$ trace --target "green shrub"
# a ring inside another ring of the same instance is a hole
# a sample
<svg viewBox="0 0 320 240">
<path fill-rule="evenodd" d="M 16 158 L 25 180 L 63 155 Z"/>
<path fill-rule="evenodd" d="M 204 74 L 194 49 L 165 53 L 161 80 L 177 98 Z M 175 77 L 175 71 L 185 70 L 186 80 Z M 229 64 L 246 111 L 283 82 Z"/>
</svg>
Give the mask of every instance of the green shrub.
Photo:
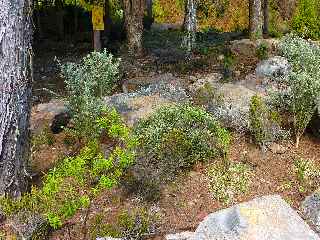
<svg viewBox="0 0 320 240">
<path fill-rule="evenodd" d="M 320 170 L 319 166 L 316 165 L 313 161 L 305 159 L 299 158 L 294 161 L 294 172 L 296 176 L 299 183 L 299 191 L 304 192 L 305 187 L 312 186 L 316 186 L 319 184 Z"/>
<path fill-rule="evenodd" d="M 64 65 L 60 64 L 61 74 L 64 78 L 68 94 L 67 98 L 68 104 L 72 117 L 75 131 L 79 137 L 89 140 L 91 138 L 96 137 L 96 132 L 93 128 L 95 119 L 100 115 L 103 109 L 103 104 L 102 100 L 103 96 L 110 94 L 114 89 L 118 82 L 118 77 L 119 59 L 115 59 L 111 54 L 108 54 L 105 49 L 103 52 L 93 52 L 83 58 L 81 62 L 77 64 L 75 63 L 68 63 Z"/>
<path fill-rule="evenodd" d="M 282 86 L 281 90 L 277 92 L 273 101 L 274 103 L 290 113 L 293 118 L 293 127 L 297 146 L 299 145 L 299 141 L 312 117 L 316 110 L 318 97 L 320 92 L 320 47 L 314 44 L 293 35 L 289 35 L 282 40 L 280 47 L 282 53 L 289 61 L 292 67 L 292 70 L 287 78 L 279 79 Z"/>
<path fill-rule="evenodd" d="M 51 227 L 55 229 L 60 227 L 80 209 L 90 209 L 90 205 L 92 201 L 102 190 L 111 188 L 117 185 L 125 170 L 133 163 L 135 158 L 134 150 L 137 142 L 132 136 L 129 129 L 121 122 L 120 117 L 115 111 L 110 111 L 97 119 L 95 122 L 99 129 L 107 134 L 116 144 L 110 149 L 110 153 L 106 158 L 100 148 L 97 140 L 92 140 L 77 156 L 65 158 L 61 163 L 46 174 L 41 188 L 33 187 L 31 192 L 16 200 L 5 197 L 1 198 L 0 203 L 1 210 L 8 216 L 15 214 L 20 211 L 30 211 L 41 215 L 47 219 Z"/>
<path fill-rule="evenodd" d="M 154 187 L 158 184 L 174 178 L 179 171 L 190 167 L 195 163 L 201 161 L 207 161 L 215 157 L 221 156 L 226 157 L 229 148 L 230 140 L 230 136 L 227 130 L 221 127 L 219 123 L 209 114 L 200 108 L 187 105 L 173 105 L 160 108 L 149 118 L 138 123 L 134 130 L 135 135 L 139 138 L 141 145 L 137 152 L 139 159 L 137 162 L 136 173 L 144 186 L 148 185 Z"/>
<path fill-rule="evenodd" d="M 261 43 L 257 48 L 256 53 L 259 60 L 264 60 L 268 58 L 268 45 L 265 43 Z"/>
<path fill-rule="evenodd" d="M 281 118 L 278 112 L 271 110 L 269 106 L 267 106 L 262 97 L 256 95 L 251 98 L 250 105 L 250 113 L 249 117 L 250 123 L 250 130 L 255 140 L 263 149 L 272 142 L 283 139 L 288 137 L 289 133 L 281 129 Z"/>
<path fill-rule="evenodd" d="M 319 39 L 320 37 L 320 2 L 317 0 L 299 0 L 297 8 L 294 16 L 292 22 L 292 26 L 293 30 L 301 36 L 303 37 L 315 39 Z"/>
<path fill-rule="evenodd" d="M 215 199 L 224 203 L 227 204 L 233 201 L 235 197 L 242 193 L 245 193 L 248 189 L 250 181 L 251 173 L 250 168 L 246 165 L 242 163 L 230 163 L 230 165 L 226 167 L 225 163 L 216 163 L 208 169 L 209 187 L 212 193 L 214 198 Z"/>
</svg>

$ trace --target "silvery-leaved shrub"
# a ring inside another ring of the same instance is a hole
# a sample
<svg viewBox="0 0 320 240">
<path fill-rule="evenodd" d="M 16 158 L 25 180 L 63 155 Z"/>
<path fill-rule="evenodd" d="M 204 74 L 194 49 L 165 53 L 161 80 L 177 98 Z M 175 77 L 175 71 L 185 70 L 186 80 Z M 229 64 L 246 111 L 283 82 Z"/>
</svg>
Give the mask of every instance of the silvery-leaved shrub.
<svg viewBox="0 0 320 240">
<path fill-rule="evenodd" d="M 144 189 L 149 186 L 148 193 L 152 191 L 161 183 L 173 180 L 180 171 L 192 167 L 196 162 L 208 161 L 217 157 L 226 157 L 230 143 L 230 135 L 228 131 L 220 125 L 220 123 L 206 111 L 199 107 L 195 107 L 187 104 L 177 104 L 179 105 L 165 106 L 160 108 L 147 119 L 141 121 L 134 127 L 134 133 L 139 140 L 139 149 L 137 149 L 137 162 L 134 170 L 137 183 L 134 185 L 142 184 Z"/>
<path fill-rule="evenodd" d="M 291 34 L 285 37 L 280 44 L 280 49 L 284 57 L 286 57 L 291 65 L 291 71 L 289 75 L 278 80 L 282 87 L 273 95 L 273 103 L 291 114 L 293 119 L 293 128 L 296 139 L 296 146 L 298 146 L 300 138 L 304 132 L 312 117 L 315 113 L 319 102 L 317 100 L 320 95 L 320 46 Z"/>
<path fill-rule="evenodd" d="M 94 137 L 95 131 L 93 131 L 94 121 L 101 113 L 103 109 L 103 104 L 102 100 L 104 96 L 109 95 L 117 85 L 118 79 L 120 59 L 115 58 L 105 50 L 101 52 L 93 52 L 89 54 L 78 63 L 67 63 L 63 65 L 60 64 L 61 74 L 65 79 L 66 89 L 68 93 L 67 98 L 69 108 L 73 119 L 75 132 L 81 137 L 87 138 Z"/>
</svg>

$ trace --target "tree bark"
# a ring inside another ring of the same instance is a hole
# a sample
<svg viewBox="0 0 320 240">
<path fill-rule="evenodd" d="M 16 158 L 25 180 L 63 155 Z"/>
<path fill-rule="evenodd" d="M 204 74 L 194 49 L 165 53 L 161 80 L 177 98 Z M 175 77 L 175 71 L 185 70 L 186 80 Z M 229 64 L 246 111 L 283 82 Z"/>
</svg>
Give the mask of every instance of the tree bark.
<svg viewBox="0 0 320 240">
<path fill-rule="evenodd" d="M 264 1 L 263 4 L 263 21 L 264 19 L 263 26 L 263 33 L 267 35 L 268 33 L 269 35 L 269 0 L 262 0 Z"/>
<path fill-rule="evenodd" d="M 196 41 L 197 21 L 196 14 L 197 16 L 197 4 L 196 0 L 186 0 L 185 5 L 185 10 L 184 25 L 184 29 L 186 32 L 186 34 L 183 40 L 183 45 L 187 50 L 188 53 L 191 53 Z"/>
<path fill-rule="evenodd" d="M 250 39 L 252 39 L 253 40 L 262 38 L 263 28 L 263 24 L 262 5 L 262 0 L 249 0 L 249 31 Z"/>
<path fill-rule="evenodd" d="M 146 0 L 147 15 L 149 19 L 152 19 L 153 17 L 153 8 L 152 10 L 153 4 L 153 0 Z"/>
<path fill-rule="evenodd" d="M 0 0 L 0 7 L 1 11 L 0 18 L 0 106 L 0 195 L 6 195 L 14 197 L 19 197 L 27 189 L 27 176 L 25 168 L 30 155 L 30 140 L 29 123 L 31 104 L 32 58 L 32 49 L 31 45 L 32 37 L 31 23 L 32 11 L 32 7 L 31 0 Z"/>
<path fill-rule="evenodd" d="M 142 55 L 143 51 L 142 41 L 143 31 L 143 20 L 145 5 L 145 0 L 123 0 L 123 4 L 125 17 L 125 24 L 127 36 L 127 41 L 129 53 L 133 54 L 134 55 Z"/>
<path fill-rule="evenodd" d="M 104 18 L 105 26 L 105 31 L 104 29 L 105 34 L 109 39 L 111 32 L 111 30 L 112 20 L 110 14 L 110 4 L 109 0 L 105 0 L 105 14 Z"/>
<path fill-rule="evenodd" d="M 97 52 L 101 51 L 102 47 L 101 40 L 101 31 L 97 30 L 93 30 L 93 45 L 94 51 L 99 51 Z"/>
</svg>

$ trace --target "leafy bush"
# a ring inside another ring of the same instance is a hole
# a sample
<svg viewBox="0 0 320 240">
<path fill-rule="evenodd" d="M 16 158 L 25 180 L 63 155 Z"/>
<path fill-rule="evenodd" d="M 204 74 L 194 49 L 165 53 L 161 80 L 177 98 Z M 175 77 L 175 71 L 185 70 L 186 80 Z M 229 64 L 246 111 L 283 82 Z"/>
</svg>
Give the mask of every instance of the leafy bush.
<svg viewBox="0 0 320 240">
<path fill-rule="evenodd" d="M 81 137 L 85 139 L 94 138 L 96 133 L 93 128 L 95 119 L 100 115 L 103 109 L 102 97 L 111 93 L 114 89 L 117 83 L 118 79 L 119 66 L 120 60 L 115 58 L 110 54 L 108 54 L 105 49 L 103 52 L 93 52 L 83 58 L 81 62 L 77 64 L 75 63 L 68 63 L 64 65 L 60 64 L 61 74 L 65 79 L 66 87 L 68 94 L 67 98 L 70 111 L 73 119 L 75 132 Z"/>
<path fill-rule="evenodd" d="M 10 216 L 20 211 L 30 211 L 40 214 L 47 219 L 51 227 L 55 229 L 60 227 L 80 209 L 90 209 L 90 205 L 92 201 L 102 190 L 114 187 L 119 181 L 124 172 L 134 161 L 135 156 L 134 151 L 137 142 L 132 136 L 129 129 L 122 123 L 119 115 L 113 110 L 94 121 L 100 130 L 104 132 L 116 143 L 111 150 L 109 156 L 105 157 L 99 146 L 97 140 L 93 140 L 76 156 L 66 158 L 56 167 L 51 170 L 46 174 L 41 188 L 33 187 L 31 192 L 16 200 L 4 197 L 0 201 L 0 205 L 5 214 Z"/>
<path fill-rule="evenodd" d="M 265 150 L 266 145 L 278 140 L 281 140 L 288 137 L 289 133 L 281 128 L 281 117 L 278 112 L 271 110 L 269 106 L 267 106 L 262 97 L 256 95 L 251 98 L 250 107 L 250 113 L 249 117 L 250 121 L 250 130 L 254 137 L 256 142 Z"/>
<path fill-rule="evenodd" d="M 305 159 L 299 158 L 294 161 L 294 172 L 296 176 L 299 183 L 299 190 L 300 192 L 304 192 L 305 187 L 312 186 L 319 186 L 320 168 L 313 161 Z"/>
<path fill-rule="evenodd" d="M 265 43 L 261 43 L 257 48 L 256 52 L 258 59 L 263 60 L 267 59 L 268 57 L 268 45 Z"/>
<path fill-rule="evenodd" d="M 230 165 L 226 167 L 225 164 L 216 163 L 208 170 L 209 186 L 210 189 L 213 194 L 214 199 L 222 202 L 227 204 L 233 201 L 234 197 L 235 197 L 241 193 L 245 193 L 248 189 L 250 181 L 251 173 L 250 168 L 246 165 L 242 163 L 230 163 Z"/>
<path fill-rule="evenodd" d="M 316 110 L 317 104 L 317 100 L 320 94 L 320 47 L 314 44 L 293 35 L 289 35 L 282 40 L 280 47 L 282 53 L 289 61 L 292 67 L 292 70 L 287 78 L 278 79 L 283 87 L 276 93 L 273 102 L 293 115 L 293 126 L 296 139 L 296 145 L 299 146 L 299 140 L 306 128 Z"/>
<path fill-rule="evenodd" d="M 318 0 L 299 0 L 297 8 L 294 16 L 292 22 L 292 26 L 293 30 L 301 36 L 304 37 L 315 39 L 319 39 L 320 37 L 320 4 Z"/>
<path fill-rule="evenodd" d="M 182 169 L 188 168 L 198 161 L 205 161 L 218 156 L 226 157 L 230 142 L 230 136 L 227 130 L 221 127 L 219 123 L 209 114 L 200 108 L 187 105 L 174 105 L 160 108 L 149 118 L 138 123 L 134 130 L 135 135 L 139 138 L 141 145 L 137 152 L 139 159 L 137 162 L 136 173 L 145 186 L 148 185 L 154 189 L 159 183 L 167 181 L 175 177 L 176 173 Z"/>
</svg>

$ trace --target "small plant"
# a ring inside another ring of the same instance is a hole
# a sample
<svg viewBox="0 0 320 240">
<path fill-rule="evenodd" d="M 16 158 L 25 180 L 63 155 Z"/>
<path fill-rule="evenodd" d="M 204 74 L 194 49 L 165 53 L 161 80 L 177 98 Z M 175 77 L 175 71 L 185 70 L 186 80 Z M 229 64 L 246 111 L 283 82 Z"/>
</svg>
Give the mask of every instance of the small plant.
<svg viewBox="0 0 320 240">
<path fill-rule="evenodd" d="M 233 67 L 234 69 L 236 59 L 235 55 L 229 50 L 225 50 L 223 61 L 223 71 L 224 81 L 229 81 L 232 77 Z"/>
<path fill-rule="evenodd" d="M 54 144 L 55 143 L 55 139 L 53 134 L 50 130 L 49 127 L 45 127 L 39 134 L 33 135 L 31 140 L 32 150 L 35 151 L 39 150 L 40 146 L 42 145 L 46 145 L 50 146 Z"/>
<path fill-rule="evenodd" d="M 301 186 L 302 187 L 310 185 L 313 185 L 316 179 L 320 177 L 320 169 L 318 166 L 317 167 L 313 161 L 300 158 L 294 161 L 294 171 L 299 182 Z"/>
<path fill-rule="evenodd" d="M 259 60 L 264 60 L 268 58 L 268 45 L 265 43 L 261 43 L 257 48 L 256 53 Z"/>
<path fill-rule="evenodd" d="M 115 144 L 111 148 L 108 157 L 104 156 L 96 139 L 88 143 L 77 156 L 65 158 L 61 163 L 46 174 L 41 188 L 33 187 L 31 191 L 20 198 L 15 200 L 10 198 L 4 197 L 0 198 L 0 205 L 3 212 L 8 216 L 13 215 L 21 211 L 28 211 L 37 213 L 46 218 L 51 227 L 55 229 L 59 228 L 80 209 L 89 211 L 92 200 L 96 198 L 102 190 L 112 188 L 117 184 L 127 168 L 134 162 L 135 156 L 134 152 L 137 142 L 132 136 L 129 129 L 123 124 L 119 115 L 114 110 L 105 113 L 95 121 L 96 127 L 99 131 L 107 134 L 109 138 L 113 140 Z"/>
<path fill-rule="evenodd" d="M 149 118 L 138 123 L 134 130 L 134 132 L 141 144 L 137 152 L 139 159 L 135 168 L 136 174 L 145 185 L 155 186 L 174 178 L 179 171 L 190 167 L 197 162 L 202 161 L 206 161 L 219 156 L 226 157 L 229 148 L 230 140 L 230 135 L 228 131 L 220 126 L 220 124 L 209 114 L 200 108 L 187 105 L 174 105 L 160 108 Z"/>
<path fill-rule="evenodd" d="M 205 84 L 197 89 L 196 90 L 193 99 L 194 104 L 198 105 L 199 106 L 207 106 L 212 104 L 215 105 L 219 105 L 223 103 L 223 95 L 218 93 L 217 89 L 209 83 L 207 81 Z"/>
<path fill-rule="evenodd" d="M 244 193 L 248 190 L 250 181 L 251 173 L 250 168 L 246 165 L 242 163 L 232 163 L 232 161 L 228 167 L 225 163 L 218 163 L 214 164 L 208 171 L 209 187 L 215 199 L 224 203 L 228 204 L 233 201 L 235 197 L 242 193 Z"/>
<path fill-rule="evenodd" d="M 68 63 L 64 65 L 60 64 L 61 74 L 65 79 L 66 87 L 68 94 L 67 99 L 69 108 L 72 115 L 72 119 L 74 126 L 73 128 L 78 136 L 88 141 L 92 138 L 96 138 L 96 132 L 94 128 L 94 120 L 100 115 L 103 110 L 103 105 L 102 98 L 112 92 L 117 84 L 118 80 L 119 66 L 120 60 L 115 58 L 105 50 L 102 52 L 92 52 L 79 63 Z"/>
<path fill-rule="evenodd" d="M 278 112 L 272 110 L 268 107 L 260 96 L 256 95 L 251 98 L 250 107 L 250 130 L 253 135 L 255 140 L 263 149 L 272 142 L 276 141 L 281 140 L 288 137 L 289 133 L 281 128 L 281 118 Z"/>
</svg>

